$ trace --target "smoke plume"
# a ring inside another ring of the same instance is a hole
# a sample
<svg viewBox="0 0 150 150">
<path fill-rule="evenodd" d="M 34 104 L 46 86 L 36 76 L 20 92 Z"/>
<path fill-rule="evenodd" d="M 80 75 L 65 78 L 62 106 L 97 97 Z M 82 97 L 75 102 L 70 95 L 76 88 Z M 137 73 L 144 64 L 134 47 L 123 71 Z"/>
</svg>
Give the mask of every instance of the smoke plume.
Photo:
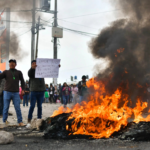
<svg viewBox="0 0 150 150">
<path fill-rule="evenodd" d="M 25 21 L 30 21 L 31 23 L 32 19 L 32 13 L 33 5 L 33 1 L 31 0 L 0 0 L 0 9 L 1 11 L 8 7 L 11 9 L 11 12 L 15 12 L 11 14 L 11 19 L 9 20 L 13 20 L 15 21 L 19 20 L 20 22 L 20 20 Z M 10 55 L 11 55 L 16 59 L 20 59 L 21 61 L 22 56 L 28 55 L 27 54 L 27 52 L 24 52 L 21 48 L 20 43 L 19 45 L 19 40 L 16 34 L 17 33 L 12 32 L 10 35 Z M 24 12 L 25 11 L 18 11 L 17 13 L 16 10 L 30 10 L 30 11 Z M 37 7 L 38 0 L 36 0 L 36 5 Z M 15 26 L 16 28 L 18 24 L 15 24 Z M 12 28 L 12 25 L 11 26 Z"/>
<path fill-rule="evenodd" d="M 96 75 L 99 80 L 104 80 L 106 84 L 106 88 L 109 93 L 113 93 L 117 88 L 121 88 L 124 93 L 128 94 L 130 99 L 133 101 L 138 98 L 142 98 L 143 101 L 146 101 L 148 96 L 147 87 L 149 86 L 150 82 L 150 43 L 149 45 L 150 39 L 150 15 L 149 17 L 150 11 L 149 7 L 150 5 L 150 0 L 119 0 L 117 4 L 121 10 L 125 15 L 126 19 L 122 19 L 112 22 L 110 26 L 102 30 L 99 35 L 90 42 L 89 46 L 92 53 L 95 58 L 105 58 L 109 59 L 110 63 L 108 68 L 102 73 L 101 72 Z"/>
</svg>

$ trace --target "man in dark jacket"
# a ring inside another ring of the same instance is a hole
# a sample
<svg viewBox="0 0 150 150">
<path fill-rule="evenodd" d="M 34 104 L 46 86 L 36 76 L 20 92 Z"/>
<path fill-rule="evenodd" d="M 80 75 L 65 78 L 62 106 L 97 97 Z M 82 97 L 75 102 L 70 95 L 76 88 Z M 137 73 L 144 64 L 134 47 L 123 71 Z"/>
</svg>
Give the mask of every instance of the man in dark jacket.
<svg viewBox="0 0 150 150">
<path fill-rule="evenodd" d="M 5 70 L 4 72 L 0 74 L 0 79 L 5 79 L 4 98 L 3 96 L 4 100 L 3 117 L 3 122 L 7 124 L 9 122 L 7 122 L 9 106 L 10 105 L 10 101 L 13 100 L 13 102 L 16 112 L 18 120 L 19 126 L 24 126 L 24 124 L 22 122 L 22 116 L 20 107 L 20 103 L 19 88 L 19 80 L 21 81 L 22 93 L 20 94 L 24 95 L 25 85 L 24 79 L 22 73 L 22 72 L 16 69 L 15 70 L 16 64 L 17 66 L 16 60 L 12 59 L 10 60 L 9 61 L 9 65 L 10 69 L 9 70 Z"/>
<path fill-rule="evenodd" d="M 28 123 L 31 123 L 32 117 L 32 116 L 35 106 L 37 100 L 37 102 L 38 111 L 37 118 L 40 119 L 42 118 L 42 104 L 44 100 L 44 94 L 46 89 L 45 85 L 45 81 L 44 78 L 35 78 L 35 70 L 37 66 L 36 64 L 36 60 L 33 60 L 31 63 L 31 67 L 29 71 L 28 70 L 28 75 L 30 79 L 30 90 L 31 94 L 30 107 L 28 117 Z"/>
<path fill-rule="evenodd" d="M 82 76 L 82 82 L 81 80 L 78 84 L 79 94 L 80 98 L 80 102 L 82 102 L 84 98 L 84 97 L 87 93 L 86 79 L 86 76 Z"/>
</svg>

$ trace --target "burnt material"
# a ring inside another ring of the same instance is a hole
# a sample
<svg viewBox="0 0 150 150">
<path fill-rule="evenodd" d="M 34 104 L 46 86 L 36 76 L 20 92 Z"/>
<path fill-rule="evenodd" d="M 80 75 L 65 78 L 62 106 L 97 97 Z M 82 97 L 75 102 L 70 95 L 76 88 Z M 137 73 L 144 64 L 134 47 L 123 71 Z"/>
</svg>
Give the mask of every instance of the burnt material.
<svg viewBox="0 0 150 150">
<path fill-rule="evenodd" d="M 129 125 L 125 128 L 127 129 L 122 129 L 124 130 L 120 131 L 121 133 L 122 134 L 117 137 L 122 140 L 126 140 L 141 141 L 149 141 L 150 139 L 150 122 L 139 122 L 138 124 L 131 122 L 133 123 L 129 123 Z"/>
<path fill-rule="evenodd" d="M 57 116 L 53 117 L 51 117 L 47 118 L 44 122 L 43 120 L 42 126 L 40 128 L 41 131 L 44 131 L 44 138 L 47 139 L 73 139 L 77 138 L 88 139 L 92 136 L 82 135 L 73 135 L 72 131 L 70 130 L 66 130 L 66 125 L 68 125 L 68 128 L 71 129 L 71 125 L 74 120 L 75 119 L 68 120 L 67 122 L 68 117 L 72 114 L 70 113 L 64 113 Z"/>
<path fill-rule="evenodd" d="M 93 139 L 92 136 L 86 135 L 73 135 L 73 133 L 71 129 L 71 124 L 73 123 L 74 119 L 68 120 L 68 117 L 72 114 L 70 113 L 64 113 L 54 117 L 50 117 L 43 121 L 42 125 L 40 128 L 40 130 L 44 132 L 44 138 L 47 139 L 73 139 L 77 138 L 82 139 Z M 122 127 L 119 131 L 114 133 L 111 137 L 115 137 L 121 140 L 126 140 L 141 141 L 150 140 L 150 122 L 140 122 L 138 123 L 130 122 L 126 127 Z M 66 129 L 66 125 L 67 125 L 69 130 Z"/>
</svg>

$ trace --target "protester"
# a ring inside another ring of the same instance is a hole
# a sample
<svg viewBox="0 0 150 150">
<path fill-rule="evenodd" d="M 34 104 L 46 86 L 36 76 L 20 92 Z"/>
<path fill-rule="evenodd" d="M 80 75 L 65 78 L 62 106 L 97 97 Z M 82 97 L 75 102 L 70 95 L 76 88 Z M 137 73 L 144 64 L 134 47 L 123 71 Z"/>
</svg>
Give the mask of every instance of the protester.
<svg viewBox="0 0 150 150">
<path fill-rule="evenodd" d="M 26 83 L 25 88 L 25 95 L 23 97 L 23 105 L 25 108 L 25 104 L 28 108 L 29 95 L 30 92 L 29 89 L 28 85 Z"/>
<path fill-rule="evenodd" d="M 37 111 L 37 118 L 40 119 L 42 118 L 42 105 L 44 98 L 44 94 L 46 89 L 45 86 L 45 82 L 44 78 L 35 78 L 35 70 L 37 66 L 36 64 L 36 60 L 33 60 L 31 63 L 31 67 L 29 71 L 28 70 L 28 75 L 30 79 L 30 84 L 31 98 L 30 107 L 28 117 L 28 123 L 27 128 L 31 126 L 30 125 L 32 118 L 32 116 L 35 106 L 37 100 L 38 113 Z M 60 68 L 60 65 L 59 66 Z"/>
<path fill-rule="evenodd" d="M 42 104 L 44 100 L 44 93 L 46 89 L 45 86 L 45 82 L 44 78 L 35 78 L 35 70 L 37 66 L 36 64 L 36 60 L 33 60 L 31 63 L 31 67 L 29 71 L 28 70 L 28 75 L 30 79 L 30 88 L 31 94 L 30 107 L 28 115 L 28 123 L 27 127 L 30 126 L 31 120 L 32 120 L 32 116 L 35 106 L 37 100 L 38 113 L 37 111 L 37 118 L 40 119 L 42 118 Z"/>
<path fill-rule="evenodd" d="M 5 79 L 4 95 L 3 99 L 4 98 L 3 118 L 3 122 L 6 124 L 8 123 L 7 119 L 8 117 L 8 113 L 10 102 L 12 99 L 13 101 L 16 112 L 18 120 L 19 126 L 23 126 L 26 124 L 23 124 L 22 120 L 22 116 L 20 106 L 19 88 L 19 80 L 21 81 L 22 93 L 23 96 L 24 94 L 25 86 L 25 82 L 23 77 L 22 72 L 16 69 L 15 70 L 17 63 L 15 59 L 11 59 L 10 61 L 9 59 L 9 70 L 5 70 L 4 72 L 0 74 L 0 79 Z"/>
<path fill-rule="evenodd" d="M 66 106 L 69 100 L 70 91 L 71 91 L 69 86 L 68 86 L 66 82 L 63 84 L 62 92 L 63 100 L 64 108 L 66 108 Z"/>
<path fill-rule="evenodd" d="M 77 97 L 78 93 L 77 95 L 78 91 L 78 86 L 77 88 L 76 84 L 74 84 L 71 90 L 72 90 L 73 102 L 75 105 L 77 102 Z"/>
<path fill-rule="evenodd" d="M 50 86 L 49 91 L 50 99 L 49 97 L 50 103 L 54 102 L 54 97 L 53 99 L 55 89 L 51 83 Z"/>
<path fill-rule="evenodd" d="M 82 102 L 85 97 L 85 96 L 87 93 L 86 79 L 86 76 L 82 76 L 82 81 L 79 82 L 78 85 L 79 94 L 80 98 L 80 102 Z"/>
<path fill-rule="evenodd" d="M 4 89 L 5 79 L 1 79 L 3 80 L 0 80 L 0 117 L 2 117 L 3 113 L 3 93 Z M 0 75 L 2 72 L 3 71 L 0 71 Z"/>
<path fill-rule="evenodd" d="M 49 91 L 48 84 L 46 84 L 45 99 L 45 102 L 48 103 L 49 101 Z"/>
</svg>

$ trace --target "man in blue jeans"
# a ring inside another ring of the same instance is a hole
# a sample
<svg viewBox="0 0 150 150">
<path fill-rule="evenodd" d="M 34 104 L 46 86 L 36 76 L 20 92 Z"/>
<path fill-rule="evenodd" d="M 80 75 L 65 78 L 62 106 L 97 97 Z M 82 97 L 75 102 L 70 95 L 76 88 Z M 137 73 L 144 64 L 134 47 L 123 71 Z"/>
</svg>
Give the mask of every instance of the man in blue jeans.
<svg viewBox="0 0 150 150">
<path fill-rule="evenodd" d="M 30 107 L 28 115 L 28 122 L 30 125 L 32 118 L 32 116 L 35 106 L 37 100 L 38 113 L 37 111 L 37 118 L 40 119 L 42 118 L 42 104 L 44 100 L 44 93 L 46 89 L 45 85 L 45 81 L 44 78 L 35 78 L 35 70 L 37 66 L 36 64 L 36 60 L 33 60 L 31 63 L 31 67 L 29 71 L 28 70 L 28 75 L 30 79 L 30 90 L 31 94 L 30 103 Z"/>
<path fill-rule="evenodd" d="M 8 113 L 10 102 L 12 99 L 13 101 L 16 112 L 18 120 L 19 126 L 23 126 L 26 124 L 23 124 L 22 120 L 22 116 L 20 107 L 20 103 L 19 88 L 19 81 L 21 81 L 22 93 L 23 96 L 24 94 L 25 84 L 23 76 L 21 71 L 20 71 L 16 69 L 15 68 L 17 64 L 16 60 L 12 59 L 10 60 L 9 61 L 9 65 L 10 69 L 9 70 L 5 70 L 4 72 L 0 74 L 0 79 L 5 79 L 4 95 L 3 99 L 4 104 L 3 113 L 3 121 L 6 125 L 8 123 L 7 119 L 8 117 Z"/>
</svg>

